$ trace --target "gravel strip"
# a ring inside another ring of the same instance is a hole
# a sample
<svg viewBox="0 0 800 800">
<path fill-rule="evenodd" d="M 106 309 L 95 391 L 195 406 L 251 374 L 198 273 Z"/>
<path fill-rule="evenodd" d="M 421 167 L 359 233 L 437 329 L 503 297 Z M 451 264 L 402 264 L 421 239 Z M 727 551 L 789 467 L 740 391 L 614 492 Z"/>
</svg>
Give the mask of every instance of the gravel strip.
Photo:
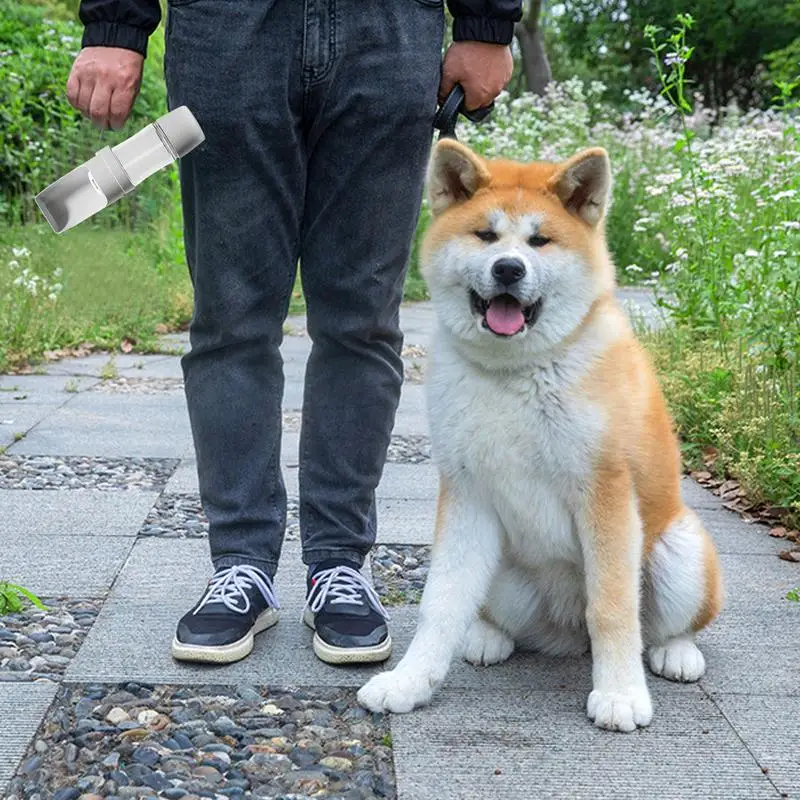
<svg viewBox="0 0 800 800">
<path fill-rule="evenodd" d="M 208 536 L 208 522 L 201 505 L 200 497 L 195 494 L 162 494 L 149 513 L 142 527 L 139 531 L 139 536 L 169 538 L 202 538 Z M 287 525 L 285 541 L 299 541 L 299 508 L 296 501 L 289 499 L 287 503 Z"/>
<path fill-rule="evenodd" d="M 430 566 L 430 545 L 378 545 L 372 552 L 372 573 L 374 586 L 383 604 L 389 606 L 419 603 Z"/>
<path fill-rule="evenodd" d="M 131 798 L 226 798 L 243 797 L 303 800 L 322 797 L 339 800 L 396 799 L 396 794 L 388 720 L 358 707 L 353 690 L 332 689 L 311 692 L 268 690 L 247 686 L 153 687 L 130 683 L 125 685 L 63 685 L 9 788 L 6 800 L 79 800 L 95 800 L 100 797 Z"/>
<path fill-rule="evenodd" d="M 96 384 L 90 391 L 117 394 L 157 394 L 166 392 L 183 391 L 184 385 L 182 380 L 178 378 L 135 378 L 119 377 L 119 378 L 104 380 Z"/>
<path fill-rule="evenodd" d="M 179 459 L 129 458 L 109 458 L 85 456 L 68 456 L 62 457 L 15 455 L 0 455 L 0 489 L 106 489 L 110 490 L 129 489 L 162 489 L 179 464 Z"/>
<path fill-rule="evenodd" d="M 102 604 L 100 599 L 74 600 L 59 598 L 51 600 L 42 599 L 48 610 L 44 611 L 34 607 L 19 613 L 0 616 L 0 682 L 12 681 L 57 680 L 62 676 L 66 667 L 74 656 L 95 620 Z"/>
<path fill-rule="evenodd" d="M 419 435 L 407 436 L 393 435 L 391 439 L 387 455 L 387 462 L 416 464 L 430 460 L 431 456 L 430 449 L 430 442 L 428 437 Z"/>
<path fill-rule="evenodd" d="M 408 436 L 392 435 L 387 454 L 387 462 L 398 463 L 419 463 L 427 461 L 431 458 L 429 437 L 420 435 L 412 435 Z M 301 423 L 301 412 L 283 412 L 283 431 L 295 433 L 300 431 Z"/>
</svg>

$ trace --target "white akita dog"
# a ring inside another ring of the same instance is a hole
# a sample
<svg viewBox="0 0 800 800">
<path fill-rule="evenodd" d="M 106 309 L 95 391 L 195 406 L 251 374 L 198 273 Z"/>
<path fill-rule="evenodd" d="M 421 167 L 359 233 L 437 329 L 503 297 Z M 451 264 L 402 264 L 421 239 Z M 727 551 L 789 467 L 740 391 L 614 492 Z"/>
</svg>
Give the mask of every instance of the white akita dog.
<svg viewBox="0 0 800 800">
<path fill-rule="evenodd" d="M 415 639 L 395 669 L 372 678 L 358 693 L 360 703 L 375 711 L 406 712 L 429 701 L 459 652 L 476 665 L 502 662 L 520 645 L 557 655 L 592 650 L 594 684 L 587 703 L 588 716 L 600 727 L 628 732 L 651 721 L 652 709 L 642 658 L 644 647 L 652 672 L 674 681 L 696 681 L 706 667 L 693 635 L 716 616 L 722 605 L 722 581 L 714 544 L 697 517 L 681 500 L 679 451 L 673 425 L 651 365 L 616 300 L 614 269 L 605 241 L 604 220 L 611 184 L 609 160 L 603 149 L 588 149 L 562 164 L 487 162 L 456 141 L 444 141 L 435 148 L 427 181 L 433 219 L 423 247 L 424 272 L 438 316 L 438 334 L 426 381 L 432 445 L 441 480 L 434 546 Z"/>
</svg>

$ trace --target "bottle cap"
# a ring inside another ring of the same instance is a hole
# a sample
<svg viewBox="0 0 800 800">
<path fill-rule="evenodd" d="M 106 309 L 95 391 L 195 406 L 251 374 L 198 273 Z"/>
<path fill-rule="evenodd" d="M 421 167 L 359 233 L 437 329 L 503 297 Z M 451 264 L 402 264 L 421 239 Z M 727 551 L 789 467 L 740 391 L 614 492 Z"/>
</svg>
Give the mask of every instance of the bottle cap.
<svg viewBox="0 0 800 800">
<path fill-rule="evenodd" d="M 205 140 L 205 136 L 196 119 L 187 106 L 181 106 L 157 119 L 155 123 L 156 129 L 165 135 L 177 158 L 183 157 Z"/>
</svg>

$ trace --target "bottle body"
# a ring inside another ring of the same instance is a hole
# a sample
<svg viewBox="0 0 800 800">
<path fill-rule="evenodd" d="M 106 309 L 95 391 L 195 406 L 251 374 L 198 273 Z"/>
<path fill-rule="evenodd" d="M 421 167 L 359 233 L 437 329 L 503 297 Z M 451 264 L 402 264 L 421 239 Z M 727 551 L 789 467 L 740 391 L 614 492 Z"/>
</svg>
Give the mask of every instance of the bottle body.
<svg viewBox="0 0 800 800">
<path fill-rule="evenodd" d="M 204 141 L 205 137 L 197 121 L 186 106 L 180 106 L 114 147 L 106 147 L 96 153 L 94 157 L 50 185 L 36 196 L 36 202 L 46 219 L 57 233 L 68 230 L 119 199 L 156 172 L 185 155 Z"/>
</svg>

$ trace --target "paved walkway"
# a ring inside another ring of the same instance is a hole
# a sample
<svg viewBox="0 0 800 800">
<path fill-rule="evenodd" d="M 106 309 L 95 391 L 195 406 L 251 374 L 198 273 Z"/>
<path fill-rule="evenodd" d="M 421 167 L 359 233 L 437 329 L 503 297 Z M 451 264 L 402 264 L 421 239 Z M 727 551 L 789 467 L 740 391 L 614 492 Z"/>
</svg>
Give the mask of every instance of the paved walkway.
<svg viewBox="0 0 800 800">
<path fill-rule="evenodd" d="M 176 620 L 195 601 L 208 575 L 208 557 L 177 351 L 186 346 L 186 336 L 169 338 L 177 353 L 167 356 L 118 355 L 110 369 L 108 355 L 54 363 L 38 375 L 0 377 L 0 445 L 10 445 L 0 460 L 1 574 L 48 598 L 66 597 L 87 621 L 77 634 L 64 627 L 67 656 L 42 655 L 35 664 L 13 660 L 12 636 L 0 626 L 0 796 L 30 796 L 62 706 L 74 688 L 87 687 L 89 697 L 102 696 L 104 685 L 283 687 L 309 692 L 361 686 L 372 669 L 335 669 L 317 662 L 299 617 L 304 598 L 296 523 L 292 521 L 276 585 L 284 608 L 281 624 L 260 637 L 249 660 L 217 670 L 173 663 L 168 650 Z M 757 800 L 800 796 L 800 607 L 783 599 L 798 579 L 797 566 L 775 558 L 780 546 L 761 528 L 745 524 L 709 493 L 687 480 L 684 491 L 715 537 L 726 573 L 729 601 L 722 617 L 701 639 L 709 670 L 699 685 L 680 686 L 649 677 L 656 709 L 652 727 L 627 736 L 594 729 L 583 714 L 591 677 L 589 659 L 557 660 L 519 653 L 504 665 L 483 669 L 458 663 L 432 708 L 389 720 L 398 798 L 402 800 L 449 800 L 457 798 L 597 798 Z M 408 371 L 389 463 L 379 491 L 381 542 L 386 582 L 417 583 L 432 534 L 437 484 L 427 453 L 423 392 L 418 369 L 432 332 L 432 309 L 425 304 L 404 308 Z M 303 366 L 310 345 L 299 320 L 283 347 L 287 368 L 284 465 L 290 496 L 297 494 L 297 433 Z M 393 606 L 394 664 L 404 651 L 414 630 L 416 605 Z M 321 790 L 288 795 L 348 798 L 394 796 L 391 786 L 365 793 Z M 182 796 L 150 775 L 151 791 L 120 788 L 115 796 Z M 56 798 L 105 797 L 109 789 L 89 782 Z M 242 794 L 221 781 L 207 798 Z M 94 728 L 114 738 L 114 728 Z"/>
</svg>

